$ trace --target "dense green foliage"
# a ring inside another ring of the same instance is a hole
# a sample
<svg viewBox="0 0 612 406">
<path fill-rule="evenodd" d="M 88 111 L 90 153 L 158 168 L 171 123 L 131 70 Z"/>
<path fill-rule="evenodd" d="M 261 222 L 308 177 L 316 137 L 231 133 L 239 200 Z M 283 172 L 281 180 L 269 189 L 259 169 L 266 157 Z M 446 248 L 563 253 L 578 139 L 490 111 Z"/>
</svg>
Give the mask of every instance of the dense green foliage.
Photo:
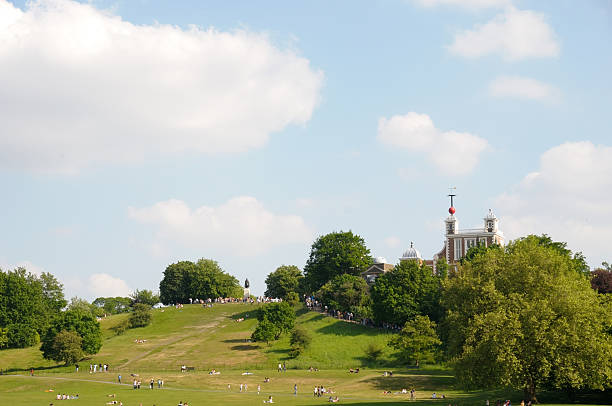
<svg viewBox="0 0 612 406">
<path fill-rule="evenodd" d="M 407 321 L 400 333 L 392 338 L 389 343 L 393 347 L 399 351 L 398 355 L 401 360 L 417 365 L 421 362 L 426 362 L 433 363 L 437 352 L 441 343 L 436 333 L 436 324 L 426 316 L 417 315 L 413 320 Z"/>
<path fill-rule="evenodd" d="M 275 340 L 277 335 L 278 330 L 276 326 L 265 317 L 258 321 L 258 324 L 251 336 L 252 339 L 257 342 L 266 342 L 268 345 L 270 341 Z"/>
<path fill-rule="evenodd" d="M 310 345 L 312 341 L 312 336 L 307 330 L 299 326 L 294 328 L 291 332 L 290 343 L 291 349 L 290 354 L 294 357 L 296 357 L 303 353 Z"/>
<path fill-rule="evenodd" d="M 601 389 L 612 382 L 612 337 L 607 333 L 612 325 L 612 309 L 603 303 L 581 272 L 577 272 L 576 257 L 562 250 L 563 246 L 542 242 L 542 237 L 530 236 L 510 244 L 503 250 L 490 250 L 474 257 L 460 268 L 457 275 L 444 281 L 443 302 L 448 311 L 444 327 L 448 354 L 453 359 L 458 379 L 468 388 L 506 386 L 524 389 L 526 399 L 535 399 L 536 389 L 546 388 L 570 390 L 593 388 Z"/>
<path fill-rule="evenodd" d="M 293 329 L 295 323 L 296 315 L 294 308 L 289 304 L 285 302 L 280 302 L 278 303 L 272 303 L 264 305 L 259 309 L 257 317 L 260 323 L 265 320 L 269 321 L 274 327 L 274 338 L 278 339 L 282 334 L 287 333 Z"/>
<path fill-rule="evenodd" d="M 132 299 L 128 297 L 100 297 L 96 299 L 91 303 L 101 309 L 103 314 L 118 314 L 128 312 L 130 311 L 130 306 L 132 302 Z"/>
<path fill-rule="evenodd" d="M 160 302 L 159 295 L 155 294 L 150 290 L 139 290 L 137 289 L 134 293 L 130 295 L 131 305 L 138 304 L 143 304 L 147 305 L 151 307 Z"/>
<path fill-rule="evenodd" d="M 401 261 L 393 270 L 378 277 L 371 290 L 373 315 L 376 321 L 391 323 L 401 326 L 418 315 L 426 315 L 432 320 L 437 321 L 441 318 L 440 299 L 440 284 L 441 278 L 433 274 L 431 267 L 424 265 L 420 265 L 415 261 Z"/>
<path fill-rule="evenodd" d="M 344 232 L 343 231 L 330 233 L 320 237 L 312 244 L 310 254 L 304 269 L 305 279 L 305 285 L 308 292 L 315 292 L 319 289 L 326 283 L 338 275 L 347 274 L 358 276 L 368 268 L 372 263 L 372 259 L 370 256 L 370 251 L 366 246 L 363 238 L 351 232 Z"/>
<path fill-rule="evenodd" d="M 242 297 L 242 291 L 237 279 L 223 271 L 216 261 L 209 259 L 201 259 L 196 263 L 189 261 L 181 261 L 177 263 L 169 265 L 164 272 L 164 276 L 160 284 L 160 301 L 165 304 L 182 303 L 188 303 L 190 299 L 203 299 L 223 297 Z"/>
<path fill-rule="evenodd" d="M 50 273 L 44 273 L 39 277 L 28 272 L 23 268 L 18 268 L 13 271 L 4 272 L 0 269 L 0 328 L 5 329 L 5 339 L 0 340 L 0 347 L 19 348 L 35 345 L 39 342 L 39 337 L 45 330 L 53 318 L 66 304 L 63 294 L 62 286 Z"/>
<path fill-rule="evenodd" d="M 92 314 L 83 311 L 79 309 L 64 311 L 53 321 L 43 337 L 41 348 L 44 358 L 49 359 L 54 359 L 53 344 L 57 335 L 62 331 L 72 331 L 79 335 L 82 339 L 81 348 L 85 354 L 96 354 L 100 349 L 102 345 L 102 334 L 100 329 L 100 325 Z"/>
<path fill-rule="evenodd" d="M 370 305 L 369 288 L 365 280 L 361 277 L 348 274 L 342 274 L 335 277 L 320 288 L 316 295 L 324 305 L 328 305 L 330 309 L 339 310 L 344 312 L 353 311 L 358 308 Z"/>
<path fill-rule="evenodd" d="M 133 305 L 133 309 L 130 315 L 129 320 L 129 327 L 132 328 L 144 327 L 150 324 L 152 317 L 151 306 L 147 304 L 141 303 L 137 303 Z"/>
<path fill-rule="evenodd" d="M 65 363 L 65 365 L 70 365 L 75 363 L 85 356 L 82 349 L 82 338 L 74 331 L 61 330 L 55 337 L 50 349 L 49 358 L 56 361 Z"/>
<path fill-rule="evenodd" d="M 290 293 L 300 293 L 301 282 L 304 278 L 299 268 L 294 265 L 282 265 L 273 272 L 268 275 L 265 281 L 267 289 L 264 294 L 268 297 L 287 299 Z"/>
</svg>

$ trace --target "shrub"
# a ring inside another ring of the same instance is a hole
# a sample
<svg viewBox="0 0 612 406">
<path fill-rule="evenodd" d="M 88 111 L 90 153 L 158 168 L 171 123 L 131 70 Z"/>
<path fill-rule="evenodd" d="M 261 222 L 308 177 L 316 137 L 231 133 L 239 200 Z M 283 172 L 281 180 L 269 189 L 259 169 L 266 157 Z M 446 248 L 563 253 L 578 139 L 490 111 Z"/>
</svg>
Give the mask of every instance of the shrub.
<svg viewBox="0 0 612 406">
<path fill-rule="evenodd" d="M 152 317 L 151 307 L 145 304 L 137 303 L 133 305 L 133 310 L 129 318 L 129 324 L 130 328 L 144 327 L 150 324 Z"/>
<path fill-rule="evenodd" d="M 126 330 L 130 328 L 130 322 L 128 319 L 124 319 L 115 326 L 113 327 L 112 328 L 116 335 L 120 335 L 124 334 Z"/>
<path fill-rule="evenodd" d="M 300 355 L 304 350 L 308 348 L 312 340 L 312 337 L 308 331 L 300 327 L 297 327 L 292 330 L 290 341 L 291 347 L 290 356 L 296 357 Z"/>
<path fill-rule="evenodd" d="M 59 362 L 62 361 L 67 365 L 73 364 L 83 358 L 83 352 L 81 347 L 82 343 L 82 339 L 75 331 L 69 331 L 63 330 L 55 336 L 52 346 L 51 360 L 52 359 Z"/>
</svg>

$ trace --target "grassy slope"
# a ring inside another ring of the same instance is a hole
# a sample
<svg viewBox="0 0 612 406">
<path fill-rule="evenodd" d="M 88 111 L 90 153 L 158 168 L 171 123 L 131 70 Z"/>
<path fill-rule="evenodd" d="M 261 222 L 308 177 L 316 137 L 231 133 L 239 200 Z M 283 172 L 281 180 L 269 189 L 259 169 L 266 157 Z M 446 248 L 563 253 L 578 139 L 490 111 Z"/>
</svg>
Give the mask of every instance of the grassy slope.
<svg viewBox="0 0 612 406">
<path fill-rule="evenodd" d="M 501 390 L 493 392 L 464 392 L 454 389 L 454 377 L 442 368 L 411 370 L 394 369 L 394 377 L 382 377 L 382 369 L 364 369 L 358 374 L 351 374 L 345 369 L 362 365 L 364 348 L 370 341 L 385 345 L 389 337 L 380 331 L 337 320 L 316 313 L 299 311 L 298 323 L 313 334 L 312 346 L 296 360 L 287 357 L 289 346 L 287 336 L 268 347 L 245 341 L 256 325 L 252 305 L 233 304 L 204 308 L 193 304 L 182 309 L 169 308 L 154 311 L 152 324 L 148 327 L 130 330 L 121 336 L 115 336 L 110 329 L 128 315 L 113 316 L 102 321 L 104 343 L 100 353 L 81 363 L 81 373 L 74 373 L 74 367 L 63 367 L 42 359 L 38 348 L 0 351 L 0 368 L 13 370 L 14 374 L 33 366 L 37 369 L 35 377 L 0 376 L 0 403 L 49 404 L 57 392 L 80 393 L 80 405 L 103 404 L 108 400 L 106 394 L 115 393 L 126 405 L 139 404 L 176 405 L 179 400 L 188 400 L 190 404 L 261 404 L 265 396 L 274 395 L 277 404 L 326 404 L 325 398 L 312 399 L 312 387 L 320 384 L 334 388 L 344 404 L 360 404 L 393 403 L 406 400 L 408 396 L 399 394 L 385 395 L 382 390 L 399 391 L 403 388 L 416 388 L 419 398 L 418 404 L 441 403 L 427 399 L 433 392 L 444 393 L 450 398 L 443 404 L 484 405 L 484 399 L 520 398 L 520 394 Z M 143 389 L 134 392 L 129 386 L 116 384 L 116 376 L 119 372 L 128 383 L 130 373 L 138 373 L 145 387 L 149 379 L 161 377 L 165 380 L 167 389 L 162 391 Z M 111 373 L 90 374 L 86 371 L 90 362 L 111 364 Z M 182 363 L 196 368 L 196 372 L 182 374 L 177 370 Z M 286 373 L 276 373 L 276 364 L 286 361 L 289 369 Z M 240 394 L 237 389 L 240 382 L 249 384 L 249 394 Z M 211 368 L 220 369 L 221 375 L 210 376 L 205 371 Z M 393 358 L 387 348 L 382 361 L 388 363 Z M 297 382 L 300 392 L 296 398 L 292 394 L 293 386 Z M 305 371 L 311 365 L 320 368 L 319 373 Z M 263 392 L 256 396 L 255 389 L 259 383 Z M 272 382 L 263 384 L 264 376 L 271 376 Z M 255 374 L 248 376 L 240 375 L 247 369 Z M 241 323 L 234 320 L 239 317 L 244 317 L 250 315 Z M 146 339 L 147 343 L 137 344 L 135 339 Z M 46 393 L 52 387 L 56 392 Z M 545 399 L 550 403 L 554 398 Z"/>
</svg>

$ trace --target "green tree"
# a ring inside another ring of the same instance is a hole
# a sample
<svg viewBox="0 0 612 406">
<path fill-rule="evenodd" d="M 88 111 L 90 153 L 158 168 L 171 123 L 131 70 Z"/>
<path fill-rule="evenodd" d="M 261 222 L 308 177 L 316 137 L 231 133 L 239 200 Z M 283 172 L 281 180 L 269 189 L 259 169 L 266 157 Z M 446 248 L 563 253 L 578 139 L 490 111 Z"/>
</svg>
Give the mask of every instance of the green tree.
<svg viewBox="0 0 612 406">
<path fill-rule="evenodd" d="M 399 358 L 407 362 L 414 363 L 417 367 L 420 362 L 433 362 L 437 351 L 441 343 L 436 333 L 436 324 L 426 316 L 417 315 L 413 320 L 407 321 L 401 331 L 389 341 L 390 345 L 399 351 Z"/>
<path fill-rule="evenodd" d="M 140 290 L 136 289 L 130 296 L 132 305 L 137 304 L 144 304 L 149 306 L 153 306 L 159 303 L 159 295 L 155 294 L 150 290 Z"/>
<path fill-rule="evenodd" d="M 51 351 L 49 354 L 49 358 L 58 362 L 63 362 L 67 365 L 71 365 L 83 358 L 82 339 L 78 334 L 73 331 L 61 330 L 55 337 L 51 346 Z"/>
<path fill-rule="evenodd" d="M 278 339 L 281 335 L 290 331 L 293 329 L 295 323 L 296 315 L 294 308 L 289 304 L 285 302 L 280 302 L 276 303 L 267 304 L 261 307 L 258 312 L 258 317 L 259 323 L 265 319 L 274 325 L 275 329 L 275 339 Z"/>
<path fill-rule="evenodd" d="M 201 259 L 196 263 L 189 261 L 181 261 L 175 264 L 169 265 L 164 272 L 164 276 L 160 284 L 160 301 L 165 304 L 178 303 L 187 303 L 190 298 L 195 299 L 202 299 L 222 297 L 242 297 L 242 292 L 238 280 L 234 277 L 224 272 L 215 260 L 208 259 Z"/>
<path fill-rule="evenodd" d="M 144 327 L 150 324 L 152 317 L 151 307 L 147 304 L 141 303 L 135 303 L 129 318 L 129 324 L 130 328 Z"/>
<path fill-rule="evenodd" d="M 129 312 L 132 301 L 132 299 L 128 297 L 100 297 L 96 299 L 91 303 L 101 309 L 103 313 L 110 314 L 118 314 L 122 313 Z"/>
<path fill-rule="evenodd" d="M 337 275 L 346 274 L 358 276 L 368 268 L 372 263 L 372 259 L 370 256 L 370 251 L 366 246 L 364 240 L 358 235 L 352 233 L 351 231 L 345 232 L 340 231 L 331 233 L 320 237 L 312 244 L 309 258 L 304 269 L 305 279 L 305 284 L 309 292 L 314 292 Z"/>
<path fill-rule="evenodd" d="M 41 350 L 45 359 L 52 359 L 53 350 L 52 348 L 56 335 L 63 330 L 72 331 L 79 335 L 82 339 L 81 347 L 84 353 L 89 355 L 98 353 L 102 345 L 102 335 L 100 325 L 93 314 L 79 309 L 63 311 L 53 322 L 47 330 L 42 341 Z"/>
<path fill-rule="evenodd" d="M 67 310 L 78 311 L 91 314 L 92 315 L 97 315 L 98 308 L 94 305 L 90 303 L 85 299 L 80 298 L 75 296 L 71 298 L 70 302 L 67 307 Z"/>
<path fill-rule="evenodd" d="M 49 313 L 54 316 L 60 312 L 67 305 L 67 301 L 65 299 L 63 291 L 63 285 L 51 273 L 43 272 L 39 278 L 42 285 L 42 292 L 45 305 Z"/>
<path fill-rule="evenodd" d="M 323 285 L 316 294 L 323 304 L 328 305 L 330 308 L 346 312 L 361 306 L 370 306 L 369 287 L 365 280 L 361 277 L 348 274 L 342 274 L 336 276 L 330 281 Z"/>
<path fill-rule="evenodd" d="M 414 319 L 418 315 L 425 315 L 436 322 L 442 316 L 439 304 L 440 298 L 440 277 L 434 275 L 432 270 L 429 266 L 421 265 L 416 261 L 410 260 L 401 262 L 395 266 L 393 270 L 378 277 L 371 289 L 372 307 L 374 318 L 379 322 L 385 322 L 400 325 L 404 325 L 406 321 Z"/>
<path fill-rule="evenodd" d="M 268 275 L 265 281 L 267 289 L 264 294 L 268 297 L 286 299 L 290 293 L 300 293 L 300 281 L 304 278 L 299 268 L 294 265 L 282 265 L 273 272 Z"/>
<path fill-rule="evenodd" d="M 39 278 L 35 275 L 27 272 L 25 268 L 18 268 L 12 271 L 4 272 L 0 271 L 0 328 L 6 328 L 11 325 L 26 326 L 40 333 L 47 327 L 51 316 L 51 311 L 47 308 L 44 297 L 42 284 Z M 14 346 L 17 342 L 22 343 L 29 342 L 29 340 L 9 340 L 9 346 Z M 10 334 L 14 336 L 19 333 Z"/>
<path fill-rule="evenodd" d="M 269 345 L 269 342 L 275 340 L 277 336 L 278 330 L 276 326 L 265 317 L 259 321 L 256 328 L 251 337 L 254 341 L 265 342 Z"/>
<path fill-rule="evenodd" d="M 458 379 L 466 388 L 483 388 L 505 386 L 524 389 L 526 399 L 535 400 L 537 389 L 601 389 L 610 382 L 612 375 L 612 347 L 611 336 L 605 332 L 612 326 L 612 312 L 602 302 L 585 277 L 577 271 L 575 258 L 562 250 L 565 245 L 542 243 L 541 237 L 530 236 L 511 243 L 504 250 L 491 250 L 475 257 L 459 268 L 457 275 L 444 281 L 443 303 L 447 310 L 444 329 L 448 338 L 447 351 L 453 361 Z"/>
<path fill-rule="evenodd" d="M 40 336 L 35 328 L 28 324 L 11 324 L 7 326 L 7 330 L 8 348 L 23 348 L 32 346 L 38 344 L 40 341 Z"/>
<path fill-rule="evenodd" d="M 291 332 L 290 343 L 291 349 L 290 354 L 294 357 L 298 356 L 309 347 L 312 341 L 312 337 L 310 333 L 305 329 L 301 327 L 295 327 Z"/>
</svg>

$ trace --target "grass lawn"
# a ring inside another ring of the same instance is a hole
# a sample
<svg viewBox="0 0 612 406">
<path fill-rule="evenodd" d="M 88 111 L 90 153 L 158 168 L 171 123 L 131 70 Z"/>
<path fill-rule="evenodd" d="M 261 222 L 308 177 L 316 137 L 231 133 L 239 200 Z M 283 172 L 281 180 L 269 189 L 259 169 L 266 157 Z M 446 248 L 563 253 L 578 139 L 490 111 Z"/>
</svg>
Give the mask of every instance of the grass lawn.
<svg viewBox="0 0 612 406">
<path fill-rule="evenodd" d="M 186 305 L 183 309 L 167 308 L 154 310 L 152 325 L 128 331 L 117 337 L 110 329 L 128 315 L 112 316 L 101 321 L 104 337 L 103 347 L 98 354 L 80 362 L 80 372 L 76 373 L 74 367 L 65 367 L 43 359 L 37 347 L 25 349 L 0 351 L 0 367 L 11 374 L 0 376 L 0 406 L 13 404 L 44 405 L 66 403 L 54 399 L 58 393 L 79 394 L 79 399 L 65 404 L 90 405 L 103 405 L 112 400 L 122 401 L 124 405 L 177 405 L 179 401 L 187 401 L 189 405 L 222 404 L 261 404 L 271 394 L 277 404 L 300 405 L 328 404 L 328 397 L 313 398 L 313 386 L 322 385 L 333 390 L 343 404 L 396 404 L 409 402 L 418 405 L 484 405 L 487 398 L 493 406 L 498 399 L 511 399 L 516 406 L 520 403 L 521 393 L 506 390 L 466 392 L 456 389 L 454 378 L 449 370 L 441 367 L 423 367 L 419 369 L 403 369 L 395 362 L 391 350 L 387 347 L 378 365 L 370 365 L 364 357 L 364 349 L 371 341 L 384 347 L 390 336 L 382 331 L 344 322 L 313 312 L 299 311 L 297 323 L 313 334 L 312 346 L 295 360 L 288 356 L 289 345 L 287 336 L 269 346 L 247 341 L 256 324 L 254 317 L 255 305 L 227 304 L 207 308 L 197 305 Z M 562 404 L 566 402 L 565 395 L 556 393 L 542 393 L 539 398 L 548 404 Z M 110 373 L 88 373 L 89 363 L 109 363 Z M 600 397 L 578 399 L 585 404 L 611 404 L 612 400 Z M 165 380 L 165 389 L 148 390 L 150 378 Z M 142 384 L 140 391 L 132 389 L 130 374 L 138 374 Z M 398 393 L 404 388 L 417 390 L 417 401 L 410 402 L 409 395 Z M 179 369 L 182 364 L 194 367 L 194 372 L 181 373 Z M 287 364 L 288 371 L 279 373 L 276 367 L 280 361 Z M 432 392 L 445 395 L 446 399 L 431 400 Z M 240 383 L 249 385 L 246 393 L 239 393 Z M 350 374 L 348 368 L 360 368 L 360 374 Z M 206 372 L 214 367 L 221 375 L 210 375 Z M 383 370 L 393 370 L 393 376 L 383 377 Z M 117 383 L 117 374 L 122 374 L 123 386 Z M 319 372 L 308 372 L 308 366 L 319 368 Z M 33 378 L 27 372 L 32 366 L 36 370 Z M 298 384 L 298 396 L 293 395 L 293 385 Z M 270 383 L 263 383 L 266 376 L 271 378 Z M 261 393 L 257 395 L 257 385 L 261 385 Z M 241 375 L 248 371 L 253 375 Z M 139 339 L 147 342 L 135 343 Z"/>
</svg>

